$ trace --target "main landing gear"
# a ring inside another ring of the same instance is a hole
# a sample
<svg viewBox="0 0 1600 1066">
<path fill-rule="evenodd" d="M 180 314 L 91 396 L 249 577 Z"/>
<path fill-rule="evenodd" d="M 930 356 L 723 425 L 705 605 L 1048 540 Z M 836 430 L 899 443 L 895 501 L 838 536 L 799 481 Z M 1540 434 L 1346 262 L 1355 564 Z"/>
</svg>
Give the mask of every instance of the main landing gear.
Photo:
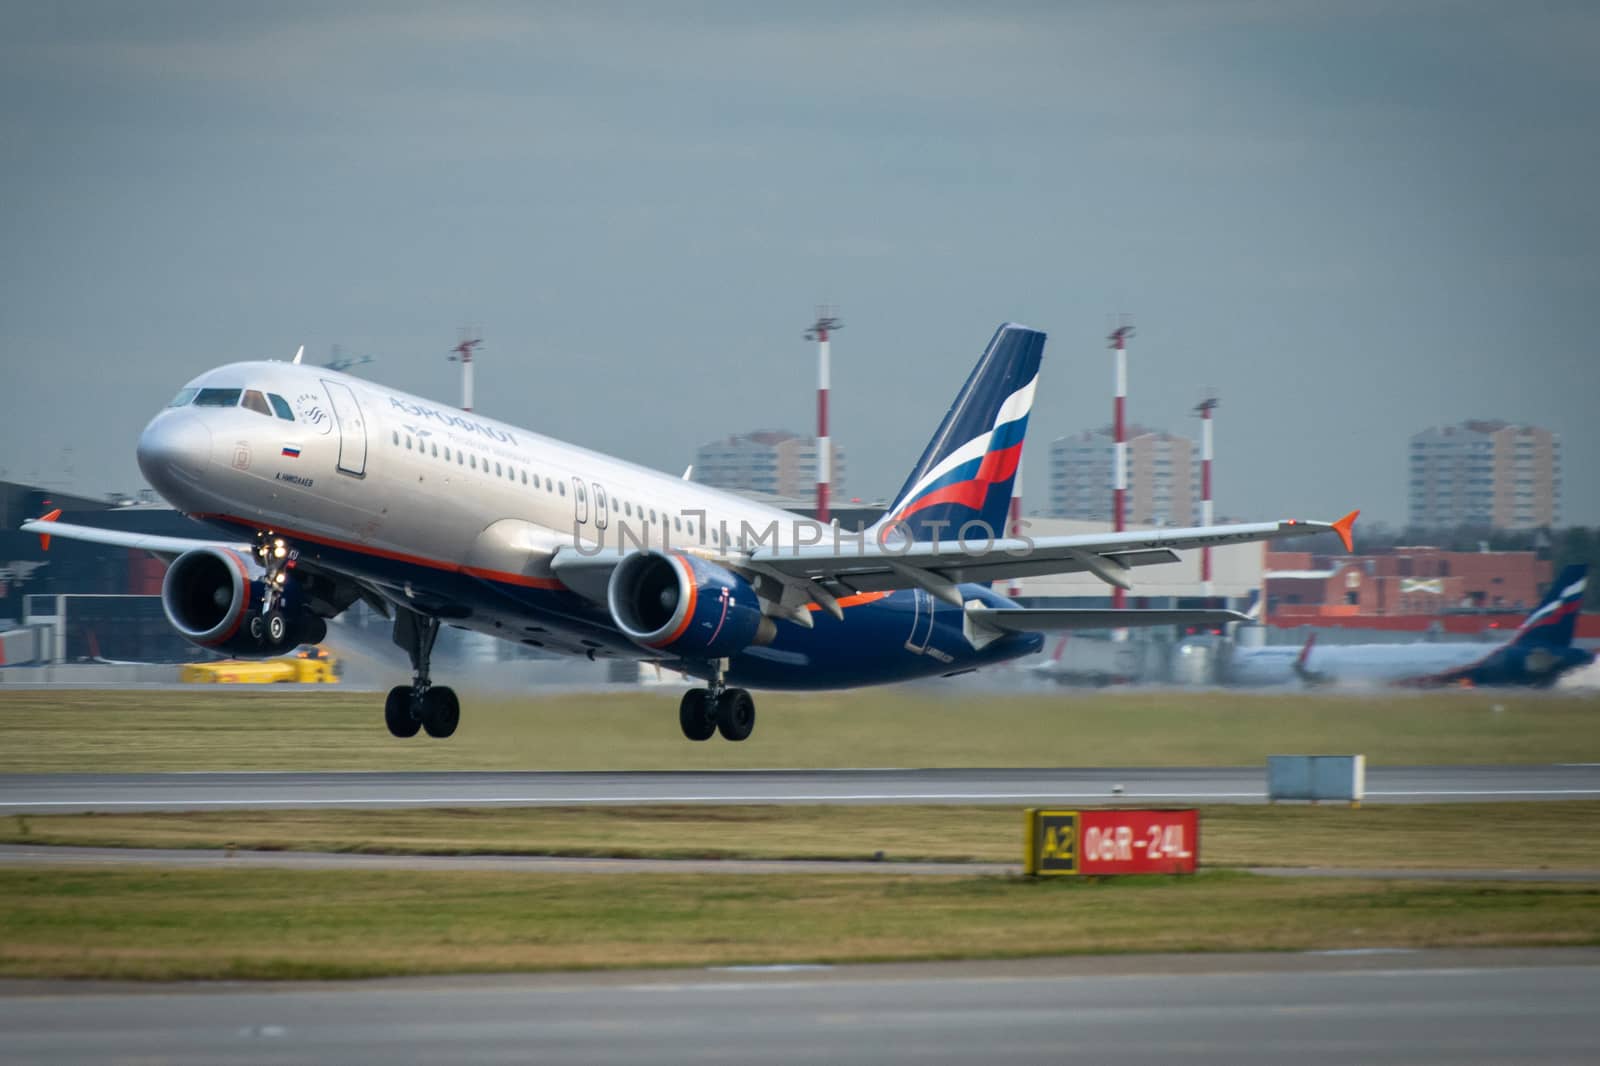
<svg viewBox="0 0 1600 1066">
<path fill-rule="evenodd" d="M 726 688 L 719 670 L 709 687 L 702 689 L 692 689 L 685 693 L 680 704 L 680 725 L 686 738 L 692 741 L 706 741 L 719 730 L 725 740 L 742 742 L 751 735 L 755 722 L 755 705 L 750 693 L 742 688 Z"/>
<path fill-rule="evenodd" d="M 393 641 L 408 652 L 414 673 L 412 685 L 392 688 L 386 698 L 385 717 L 387 726 L 392 735 L 402 738 L 415 736 L 420 728 L 433 738 L 447 738 L 455 732 L 460 719 L 460 703 L 454 691 L 447 686 L 433 686 L 429 677 L 429 662 L 439 628 L 439 620 L 400 608 L 396 613 Z"/>
</svg>

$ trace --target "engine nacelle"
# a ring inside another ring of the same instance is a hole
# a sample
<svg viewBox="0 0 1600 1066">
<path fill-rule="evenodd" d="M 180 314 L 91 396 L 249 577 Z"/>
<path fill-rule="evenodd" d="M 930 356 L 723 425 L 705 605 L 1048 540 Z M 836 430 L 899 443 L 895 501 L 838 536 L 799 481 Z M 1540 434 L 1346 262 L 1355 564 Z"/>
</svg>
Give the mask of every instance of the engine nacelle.
<svg viewBox="0 0 1600 1066">
<path fill-rule="evenodd" d="M 196 548 L 178 557 L 167 569 L 162 588 L 162 606 L 169 622 L 184 638 L 197 645 L 239 657 L 269 657 L 282 654 L 302 643 L 315 643 L 326 637 L 326 622 L 298 605 L 292 577 L 286 587 L 282 611 L 288 624 L 281 640 L 273 641 L 267 632 L 253 633 L 253 619 L 259 619 L 265 592 L 262 569 L 252 558 L 226 548 Z"/>
<path fill-rule="evenodd" d="M 613 570 L 606 595 L 612 620 L 625 635 L 643 646 L 691 659 L 715 659 L 728 657 L 749 646 L 769 642 L 775 631 L 774 623 L 762 613 L 757 593 L 746 580 L 725 568 L 684 552 L 641 551 L 626 556 Z"/>
</svg>

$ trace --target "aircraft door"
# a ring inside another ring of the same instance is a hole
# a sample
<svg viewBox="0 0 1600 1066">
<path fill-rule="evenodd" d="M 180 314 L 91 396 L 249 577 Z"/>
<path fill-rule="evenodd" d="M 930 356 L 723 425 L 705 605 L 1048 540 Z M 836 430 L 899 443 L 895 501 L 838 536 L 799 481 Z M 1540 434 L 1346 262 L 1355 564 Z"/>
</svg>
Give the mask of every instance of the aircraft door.
<svg viewBox="0 0 1600 1066">
<path fill-rule="evenodd" d="M 914 610 L 911 631 L 905 643 L 906 650 L 919 654 L 925 654 L 933 632 L 935 604 L 931 595 L 923 589 L 912 589 Z"/>
<path fill-rule="evenodd" d="M 344 383 L 324 379 L 323 383 L 331 401 L 340 436 L 337 470 L 358 477 L 364 477 L 367 452 L 367 438 L 363 415 L 353 391 Z"/>
<path fill-rule="evenodd" d="M 575 512 L 575 520 L 578 525 L 582 525 L 588 522 L 589 513 L 586 489 L 581 479 L 572 477 L 573 497 Z"/>
</svg>

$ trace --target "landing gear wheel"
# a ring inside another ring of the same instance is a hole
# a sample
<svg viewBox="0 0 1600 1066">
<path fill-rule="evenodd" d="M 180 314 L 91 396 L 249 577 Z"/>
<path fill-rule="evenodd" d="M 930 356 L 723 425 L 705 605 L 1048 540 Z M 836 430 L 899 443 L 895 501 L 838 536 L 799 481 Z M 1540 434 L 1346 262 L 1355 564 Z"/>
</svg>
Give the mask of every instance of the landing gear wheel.
<svg viewBox="0 0 1600 1066">
<path fill-rule="evenodd" d="M 460 706 L 454 690 L 446 686 L 431 687 L 424 695 L 422 703 L 422 725 L 430 737 L 441 739 L 451 736 L 456 730 L 460 716 Z"/>
<path fill-rule="evenodd" d="M 266 633 L 271 643 L 278 646 L 284 642 L 288 629 L 288 621 L 282 612 L 273 609 L 266 617 Z"/>
<path fill-rule="evenodd" d="M 385 718 L 387 726 L 392 735 L 399 738 L 414 737 L 422 725 L 411 713 L 412 690 L 410 686 L 396 686 L 390 690 L 386 699 L 385 710 Z"/>
<path fill-rule="evenodd" d="M 250 618 L 248 628 L 251 638 L 258 642 L 264 642 L 266 631 L 264 619 L 259 615 L 255 615 Z"/>
<path fill-rule="evenodd" d="M 724 690 L 717 699 L 715 715 L 717 728 L 725 739 L 731 741 L 742 741 L 749 737 L 755 724 L 755 711 L 754 702 L 748 691 L 736 688 Z"/>
<path fill-rule="evenodd" d="M 684 736 L 691 741 L 707 741 L 716 731 L 717 727 L 709 691 L 705 689 L 697 688 L 685 692 L 680 703 L 680 723 Z"/>
</svg>

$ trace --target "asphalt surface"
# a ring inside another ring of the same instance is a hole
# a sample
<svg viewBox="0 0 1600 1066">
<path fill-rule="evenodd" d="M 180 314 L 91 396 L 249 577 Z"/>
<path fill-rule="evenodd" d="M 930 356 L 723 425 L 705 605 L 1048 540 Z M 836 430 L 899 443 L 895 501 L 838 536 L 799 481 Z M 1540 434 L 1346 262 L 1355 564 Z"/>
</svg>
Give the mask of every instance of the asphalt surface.
<svg viewBox="0 0 1600 1066">
<path fill-rule="evenodd" d="M 1590 1063 L 1600 1042 L 1600 952 L 1523 950 L 1198 957 L 1163 956 L 809 969 L 792 968 L 528 977 L 428 979 L 332 984 L 119 987 L 38 982 L 0 982 L 0 1062 L 236 1064 L 315 1062 L 400 1066 L 412 1063 L 818 1063 L 1044 1063 L 1329 1064 Z"/>
<path fill-rule="evenodd" d="M 958 769 L 897 770 L 653 772 L 416 772 L 315 772 L 84 774 L 0 774 L 0 813 L 318 807 L 509 806 L 592 804 L 774 803 L 1054 803 L 1058 802 L 1265 803 L 1265 767 L 1228 768 Z M 1600 764 L 1464 766 L 1368 767 L 1366 780 L 1368 802 L 1422 802 L 1600 798 Z"/>
</svg>

